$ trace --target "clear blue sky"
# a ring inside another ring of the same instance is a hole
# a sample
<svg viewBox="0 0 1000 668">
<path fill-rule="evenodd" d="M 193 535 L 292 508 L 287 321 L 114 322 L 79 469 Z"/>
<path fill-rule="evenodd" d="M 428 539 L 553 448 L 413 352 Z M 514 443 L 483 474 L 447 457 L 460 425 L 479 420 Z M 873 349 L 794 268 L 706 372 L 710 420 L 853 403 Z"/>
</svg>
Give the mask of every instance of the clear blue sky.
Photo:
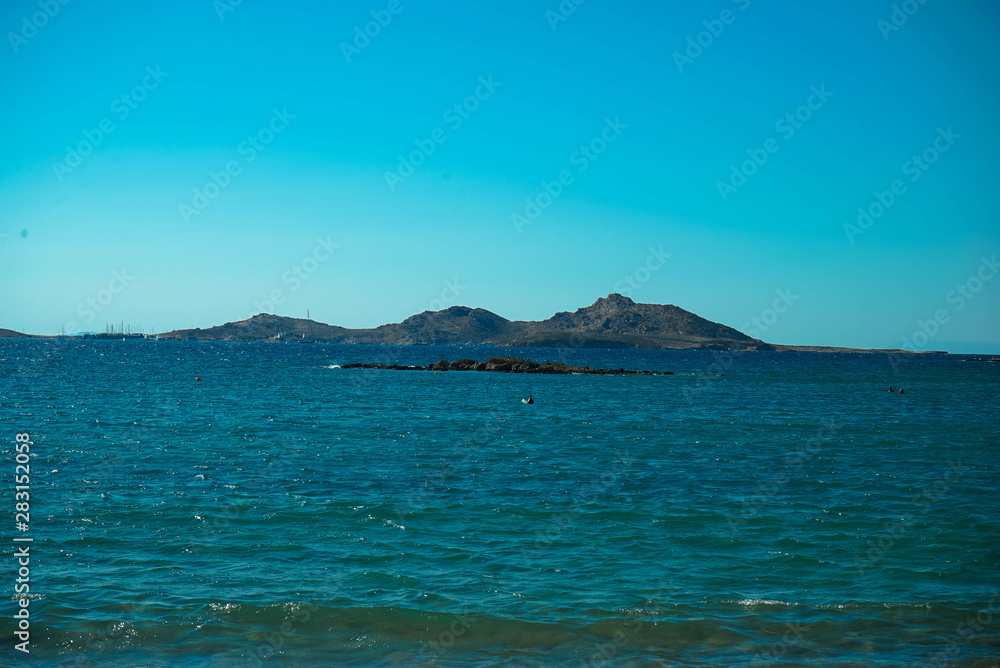
<svg viewBox="0 0 1000 668">
<path fill-rule="evenodd" d="M 1000 7 L 986 0 L 927 1 L 894 30 L 891 2 L 804 3 L 785 0 L 585 2 L 563 18 L 557 0 L 499 3 L 382 1 L 272 3 L 189 0 L 167 3 L 52 1 L 48 17 L 37 1 L 12 0 L 0 8 L 3 147 L 0 168 L 0 327 L 51 334 L 68 324 L 92 331 L 121 320 L 159 331 L 242 319 L 263 310 L 357 328 L 398 321 L 413 313 L 454 304 L 480 306 L 512 319 L 541 319 L 626 289 L 636 301 L 673 304 L 738 328 L 762 316 L 771 321 L 761 338 L 779 343 L 898 347 L 940 310 L 943 322 L 919 349 L 1000 351 L 1000 281 L 982 261 L 1000 253 L 996 204 Z M 562 191 L 527 225 L 512 220 L 564 173 Z M 850 228 L 878 191 L 896 200 L 860 234 Z M 744 182 L 731 171 L 753 155 L 768 157 Z M 940 138 L 937 160 L 920 168 L 906 163 Z M 798 298 L 777 318 L 766 312 L 785 288 Z M 655 272 L 645 270 L 652 248 L 671 254 Z M 375 38 L 356 38 L 375 13 L 387 26 L 368 25 Z M 213 174 L 227 186 L 198 199 Z M 416 152 L 417 167 L 400 169 L 399 156 Z M 284 303 L 262 309 L 275 289 Z"/>
</svg>

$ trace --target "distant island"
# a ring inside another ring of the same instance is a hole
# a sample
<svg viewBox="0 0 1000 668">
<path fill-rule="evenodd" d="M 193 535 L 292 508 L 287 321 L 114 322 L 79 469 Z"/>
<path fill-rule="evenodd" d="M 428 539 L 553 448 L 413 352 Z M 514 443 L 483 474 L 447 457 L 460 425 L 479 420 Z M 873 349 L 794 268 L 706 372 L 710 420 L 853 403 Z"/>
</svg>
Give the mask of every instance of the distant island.
<svg viewBox="0 0 1000 668">
<path fill-rule="evenodd" d="M 13 330 L 8 329 L 0 328 L 0 338 L 40 338 L 33 335 L 26 334 Z"/>
<path fill-rule="evenodd" d="M 759 351 L 914 353 L 899 349 L 856 349 L 839 347 L 799 346 L 766 343 L 720 323 L 713 322 L 673 305 L 643 304 L 616 293 L 573 312 L 560 312 L 543 321 L 511 321 L 485 309 L 456 306 L 437 311 L 424 311 L 400 322 L 367 329 L 351 329 L 304 319 L 265 314 L 205 329 L 182 329 L 159 334 L 156 338 L 168 340 L 272 342 L 313 342 L 355 344 L 419 345 L 493 345 L 501 347 L 538 347 Z M 100 338 L 143 338 L 139 335 L 96 335 Z M 30 336 L 9 330 L 0 330 L 0 336 Z"/>
</svg>

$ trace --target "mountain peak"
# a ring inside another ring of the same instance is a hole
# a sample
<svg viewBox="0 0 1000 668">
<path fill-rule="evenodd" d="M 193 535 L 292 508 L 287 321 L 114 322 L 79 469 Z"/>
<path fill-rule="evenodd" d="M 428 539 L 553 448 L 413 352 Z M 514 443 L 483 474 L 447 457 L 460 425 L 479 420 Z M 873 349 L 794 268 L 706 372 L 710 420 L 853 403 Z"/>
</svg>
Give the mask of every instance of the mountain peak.
<svg viewBox="0 0 1000 668">
<path fill-rule="evenodd" d="M 598 298 L 594 305 L 609 303 L 622 306 L 630 306 L 635 305 L 635 302 L 630 298 L 617 293 L 611 293 L 605 298 Z"/>
<path fill-rule="evenodd" d="M 633 300 L 618 293 L 613 293 L 603 298 L 599 298 L 591 305 L 577 310 L 577 314 L 584 313 L 614 313 L 626 310 L 631 310 L 638 306 Z"/>
</svg>

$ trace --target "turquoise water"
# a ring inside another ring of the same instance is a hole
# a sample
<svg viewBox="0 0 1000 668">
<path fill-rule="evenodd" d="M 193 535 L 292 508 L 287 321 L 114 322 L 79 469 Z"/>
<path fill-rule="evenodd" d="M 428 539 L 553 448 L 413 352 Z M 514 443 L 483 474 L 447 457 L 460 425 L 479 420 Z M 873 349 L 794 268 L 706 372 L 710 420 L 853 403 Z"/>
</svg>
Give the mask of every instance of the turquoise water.
<svg viewBox="0 0 1000 668">
<path fill-rule="evenodd" d="M 964 356 L 890 357 L 859 355 L 578 350 L 404 347 L 216 343 L 0 340 L 0 438 L 7 463 L 9 604 L 5 606 L 3 665 L 106 666 L 996 666 L 1000 650 L 1000 506 L 997 487 L 999 365 Z M 329 368 L 357 361 L 416 363 L 502 354 L 599 366 L 673 370 L 673 376 L 607 377 L 374 371 Z M 14 535 L 32 536 L 30 658 L 14 650 Z M 31 528 L 26 535 L 14 530 L 14 434 L 32 434 Z"/>
</svg>

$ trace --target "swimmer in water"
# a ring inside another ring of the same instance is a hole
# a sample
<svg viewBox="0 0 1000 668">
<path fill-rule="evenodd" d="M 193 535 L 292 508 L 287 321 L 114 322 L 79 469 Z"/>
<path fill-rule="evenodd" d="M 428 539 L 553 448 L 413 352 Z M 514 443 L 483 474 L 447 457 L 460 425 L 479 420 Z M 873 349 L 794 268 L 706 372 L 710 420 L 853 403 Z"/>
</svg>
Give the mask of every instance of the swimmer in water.
<svg viewBox="0 0 1000 668">
<path fill-rule="evenodd" d="M 903 388 L 900 388 L 899 390 L 899 394 L 904 394 L 904 392 Z"/>
<path fill-rule="evenodd" d="M 892 386 L 890 386 L 889 385 L 888 392 L 892 393 L 893 391 L 893 390 Z"/>
<path fill-rule="evenodd" d="M 522 399 L 522 403 L 527 404 L 533 404 L 534 402 L 532 396 L 533 395 L 529 395 L 528 399 Z"/>
</svg>

